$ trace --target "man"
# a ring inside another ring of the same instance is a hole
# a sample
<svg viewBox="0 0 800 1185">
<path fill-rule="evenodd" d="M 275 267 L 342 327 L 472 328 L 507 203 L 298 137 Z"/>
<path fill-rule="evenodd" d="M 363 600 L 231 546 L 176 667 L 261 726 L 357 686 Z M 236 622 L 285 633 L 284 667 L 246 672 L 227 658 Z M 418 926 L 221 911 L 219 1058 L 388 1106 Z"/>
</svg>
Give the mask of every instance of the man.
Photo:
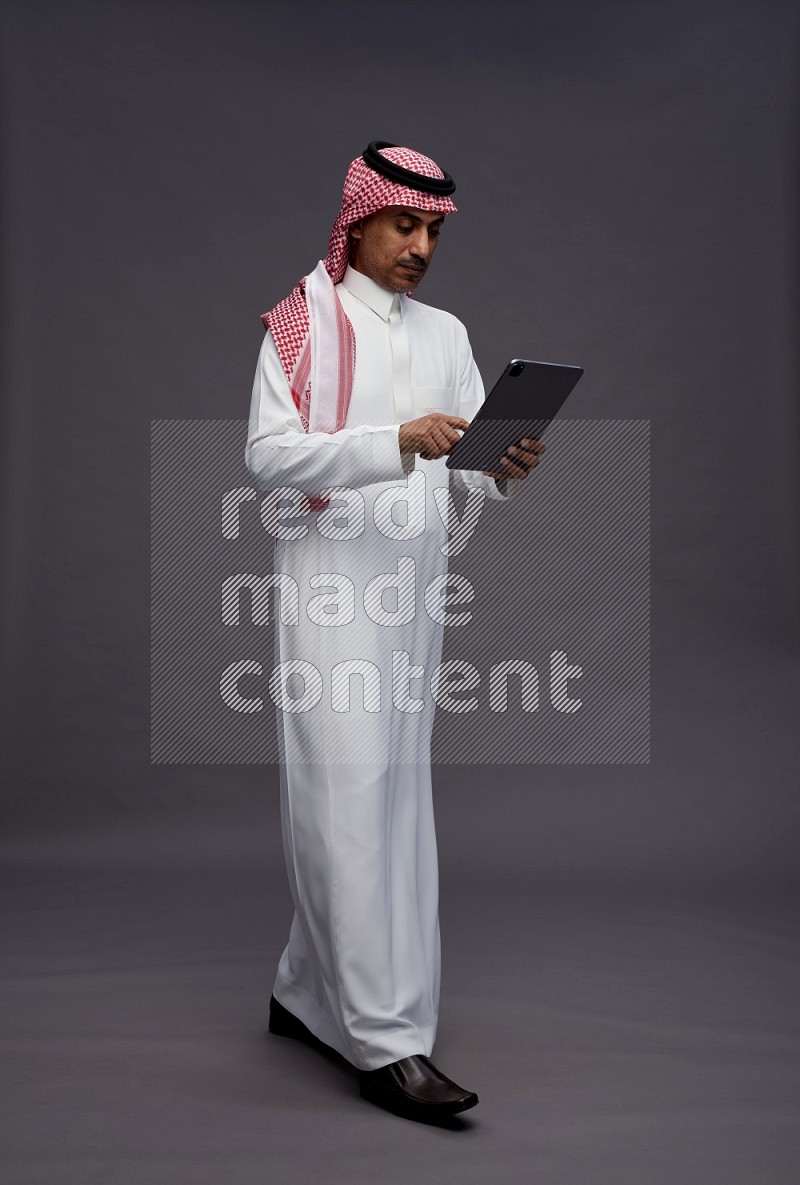
<svg viewBox="0 0 800 1185">
<path fill-rule="evenodd" d="M 245 463 L 260 487 L 282 491 L 290 504 L 273 512 L 288 529 L 277 533 L 274 571 L 284 579 L 275 646 L 283 844 L 295 912 L 287 945 L 280 959 L 270 1007 L 270 1031 L 330 1046 L 359 1069 L 361 1096 L 406 1116 L 423 1119 L 456 1113 L 477 1104 L 477 1095 L 451 1081 L 430 1061 L 437 1025 L 440 972 L 437 857 L 431 791 L 430 745 L 434 703 L 419 689 L 441 656 L 442 626 L 421 606 L 425 587 L 448 568 L 441 547 L 447 531 L 434 496 L 450 483 L 445 457 L 485 398 L 464 325 L 450 314 L 411 299 L 433 258 L 446 215 L 455 212 L 453 180 L 426 155 L 375 141 L 349 168 L 326 259 L 268 314 L 253 390 Z M 457 479 L 500 503 L 512 497 L 545 446 L 524 440 L 492 473 L 456 471 Z M 283 614 L 286 589 L 335 589 L 312 597 L 300 615 Z"/>
</svg>

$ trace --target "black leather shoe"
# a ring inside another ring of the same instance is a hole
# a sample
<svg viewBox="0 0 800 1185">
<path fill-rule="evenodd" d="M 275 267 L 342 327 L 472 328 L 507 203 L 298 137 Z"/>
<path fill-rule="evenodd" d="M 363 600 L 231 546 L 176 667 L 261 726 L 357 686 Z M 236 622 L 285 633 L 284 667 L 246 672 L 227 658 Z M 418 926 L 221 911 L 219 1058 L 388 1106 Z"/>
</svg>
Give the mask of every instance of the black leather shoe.
<svg viewBox="0 0 800 1185">
<path fill-rule="evenodd" d="M 271 1033 L 282 1036 L 295 1038 L 317 1049 L 329 1051 L 329 1047 L 323 1043 L 293 1014 L 288 1010 L 272 995 L 270 1000 L 268 1029 Z"/>
<path fill-rule="evenodd" d="M 373 1071 L 359 1070 L 360 1095 L 364 1098 L 395 1113 L 409 1118 L 434 1120 L 440 1117 L 449 1117 L 476 1105 L 479 1101 L 477 1095 L 459 1086 L 440 1072 L 425 1055 L 412 1055 Z"/>
</svg>

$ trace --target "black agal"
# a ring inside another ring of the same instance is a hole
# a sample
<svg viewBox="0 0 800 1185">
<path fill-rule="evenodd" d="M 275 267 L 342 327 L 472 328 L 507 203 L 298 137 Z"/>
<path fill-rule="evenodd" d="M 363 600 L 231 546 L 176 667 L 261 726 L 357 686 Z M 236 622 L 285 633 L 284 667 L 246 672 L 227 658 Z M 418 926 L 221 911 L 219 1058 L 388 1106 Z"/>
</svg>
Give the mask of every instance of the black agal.
<svg viewBox="0 0 800 1185">
<path fill-rule="evenodd" d="M 386 142 L 372 141 L 362 154 L 364 160 L 370 168 L 391 180 L 407 187 L 438 196 L 448 196 L 454 193 L 456 186 L 451 176 L 445 172 L 443 178 L 432 177 L 409 170 L 391 161 L 381 154 L 380 149 L 397 146 Z"/>
</svg>

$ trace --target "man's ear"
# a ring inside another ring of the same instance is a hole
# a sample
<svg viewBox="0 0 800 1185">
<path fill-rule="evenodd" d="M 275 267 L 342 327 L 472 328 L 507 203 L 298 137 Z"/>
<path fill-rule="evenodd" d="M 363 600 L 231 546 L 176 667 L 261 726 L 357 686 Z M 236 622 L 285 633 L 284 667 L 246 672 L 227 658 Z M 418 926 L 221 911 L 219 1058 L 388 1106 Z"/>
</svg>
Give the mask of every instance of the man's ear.
<svg viewBox="0 0 800 1185">
<path fill-rule="evenodd" d="M 349 233 L 352 238 L 357 240 L 361 239 L 363 233 L 362 220 L 359 219 L 349 225 Z"/>
</svg>

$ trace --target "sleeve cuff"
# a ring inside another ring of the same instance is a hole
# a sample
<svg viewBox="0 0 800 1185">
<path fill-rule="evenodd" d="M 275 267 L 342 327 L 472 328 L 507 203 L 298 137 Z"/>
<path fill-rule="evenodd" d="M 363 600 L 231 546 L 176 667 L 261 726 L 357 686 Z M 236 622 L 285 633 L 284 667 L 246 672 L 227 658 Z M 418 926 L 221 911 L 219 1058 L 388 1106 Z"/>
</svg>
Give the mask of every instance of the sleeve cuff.
<svg viewBox="0 0 800 1185">
<path fill-rule="evenodd" d="M 399 432 L 400 424 L 379 429 L 372 433 L 373 453 L 373 460 L 376 472 L 375 481 L 387 481 L 404 477 L 414 466 L 414 454 L 401 454 L 399 446 Z M 410 457 L 410 466 L 407 462 Z"/>
<path fill-rule="evenodd" d="M 500 479 L 492 479 L 498 494 L 501 499 L 508 499 L 516 495 L 519 491 L 522 479 L 510 478 L 504 478 Z"/>
</svg>

